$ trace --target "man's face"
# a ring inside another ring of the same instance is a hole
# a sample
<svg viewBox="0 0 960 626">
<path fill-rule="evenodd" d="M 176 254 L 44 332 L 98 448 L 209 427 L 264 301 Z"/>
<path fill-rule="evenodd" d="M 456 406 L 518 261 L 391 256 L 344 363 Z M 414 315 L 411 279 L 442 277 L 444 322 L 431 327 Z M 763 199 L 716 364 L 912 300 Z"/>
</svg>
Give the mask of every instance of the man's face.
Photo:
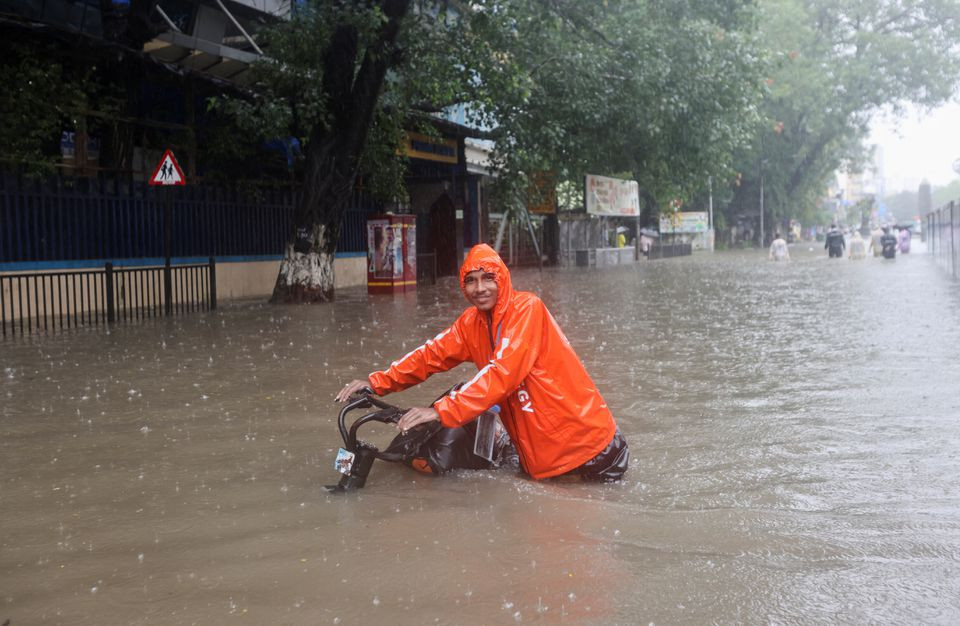
<svg viewBox="0 0 960 626">
<path fill-rule="evenodd" d="M 495 306 L 497 301 L 498 287 L 493 273 L 480 270 L 476 270 L 467 274 L 464 279 L 464 290 L 467 300 L 481 311 L 486 312 L 492 311 Z"/>
</svg>

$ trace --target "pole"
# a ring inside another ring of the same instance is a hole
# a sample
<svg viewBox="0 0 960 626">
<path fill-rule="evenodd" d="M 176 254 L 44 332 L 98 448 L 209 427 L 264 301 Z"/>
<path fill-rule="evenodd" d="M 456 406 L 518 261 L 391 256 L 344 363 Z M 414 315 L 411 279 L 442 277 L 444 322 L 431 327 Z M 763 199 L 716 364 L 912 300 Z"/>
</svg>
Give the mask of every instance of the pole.
<svg viewBox="0 0 960 626">
<path fill-rule="evenodd" d="M 529 212 L 524 205 L 521 209 L 525 218 L 528 233 L 531 239 L 531 242 L 537 255 L 539 271 L 542 273 L 543 261 L 543 256 L 541 252 L 539 244 L 537 240 L 533 229 L 532 222 Z M 542 231 L 542 224 L 541 226 L 541 233 Z"/>
<path fill-rule="evenodd" d="M 495 251 L 499 254 L 501 254 L 501 250 L 503 239 L 508 217 L 508 214 L 505 210 L 501 218 L 500 222 L 498 226 L 497 234 L 495 240 Z"/>
<path fill-rule="evenodd" d="M 765 235 L 764 234 L 764 183 L 763 176 L 761 173 L 760 180 L 760 194 L 759 198 L 760 202 L 760 247 L 763 248 L 764 246 Z"/>
<path fill-rule="evenodd" d="M 635 252 L 635 256 L 634 260 L 639 262 L 640 254 L 640 239 L 641 235 L 640 230 L 641 229 L 640 214 L 636 215 L 635 233 L 634 244 Z"/>
<path fill-rule="evenodd" d="M 172 282 L 171 259 L 172 229 L 172 218 L 173 188 L 163 188 L 164 200 L 164 214 L 163 218 L 164 252 L 165 261 L 163 277 L 164 277 L 164 307 L 165 315 L 169 316 L 172 315 Z"/>
<path fill-rule="evenodd" d="M 709 228 L 714 229 L 713 205 L 712 184 L 712 176 L 708 176 L 708 195 L 709 217 Z"/>
<path fill-rule="evenodd" d="M 113 265 L 110 261 L 105 264 L 105 271 L 104 276 L 105 284 L 106 312 L 107 322 L 111 324 L 115 322 L 115 301 L 114 286 Z"/>
<path fill-rule="evenodd" d="M 209 300 L 210 304 L 209 309 L 214 311 L 217 307 L 217 298 L 216 275 L 216 262 L 214 256 L 209 256 Z"/>
<path fill-rule="evenodd" d="M 714 223 L 713 207 L 712 176 L 708 176 L 708 191 L 709 221 L 709 238 L 710 236 L 709 244 L 711 252 L 715 251 L 715 245 L 716 235 Z"/>
</svg>

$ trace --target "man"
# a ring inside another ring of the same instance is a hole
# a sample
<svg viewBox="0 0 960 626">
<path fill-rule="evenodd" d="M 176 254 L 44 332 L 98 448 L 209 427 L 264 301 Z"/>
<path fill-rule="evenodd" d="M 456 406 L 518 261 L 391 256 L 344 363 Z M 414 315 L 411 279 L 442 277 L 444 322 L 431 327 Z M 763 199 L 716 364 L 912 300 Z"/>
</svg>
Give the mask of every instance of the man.
<svg viewBox="0 0 960 626">
<path fill-rule="evenodd" d="M 880 257 L 882 252 L 881 243 L 881 239 L 883 235 L 883 230 L 879 227 L 875 227 L 871 232 L 871 237 L 869 247 L 874 257 Z"/>
<path fill-rule="evenodd" d="M 852 260 L 860 260 L 866 258 L 865 243 L 862 236 L 858 230 L 854 230 L 850 242 L 848 258 Z"/>
<path fill-rule="evenodd" d="M 776 231 L 775 237 L 770 246 L 769 251 L 769 259 L 775 261 L 790 261 L 790 257 L 787 242 L 782 238 L 780 233 Z"/>
<path fill-rule="evenodd" d="M 654 241 L 653 237 L 652 237 L 641 229 L 641 233 L 640 240 L 641 251 L 644 256 L 649 256 L 649 253 Z"/>
<path fill-rule="evenodd" d="M 883 226 L 883 234 L 880 240 L 880 243 L 882 255 L 885 259 L 894 259 L 896 255 L 897 246 L 898 244 L 897 237 L 890 232 L 889 226 Z"/>
<path fill-rule="evenodd" d="M 842 258 L 845 245 L 844 235 L 837 226 L 836 224 L 831 224 L 830 230 L 827 233 L 825 239 L 825 247 L 828 251 L 829 258 Z"/>
<path fill-rule="evenodd" d="M 446 427 L 458 427 L 473 420 L 488 407 L 499 404 L 501 420 L 517 450 L 522 468 L 535 480 L 568 474 L 588 480 L 609 481 L 620 479 L 628 467 L 629 451 L 608 407 L 574 351 L 542 301 L 533 293 L 513 291 L 509 271 L 498 254 L 486 244 L 477 245 L 470 251 L 460 271 L 461 288 L 471 306 L 448 328 L 383 371 L 370 374 L 367 379 L 350 381 L 335 398 L 340 403 L 367 385 L 380 395 L 414 386 L 437 372 L 446 371 L 463 362 L 472 361 L 480 370 L 471 380 L 428 407 L 411 408 L 397 424 L 402 431 L 436 419 Z"/>
<path fill-rule="evenodd" d="M 899 252 L 902 254 L 906 254 L 910 252 L 911 234 L 909 227 L 900 229 L 897 236 L 898 240 Z"/>
</svg>

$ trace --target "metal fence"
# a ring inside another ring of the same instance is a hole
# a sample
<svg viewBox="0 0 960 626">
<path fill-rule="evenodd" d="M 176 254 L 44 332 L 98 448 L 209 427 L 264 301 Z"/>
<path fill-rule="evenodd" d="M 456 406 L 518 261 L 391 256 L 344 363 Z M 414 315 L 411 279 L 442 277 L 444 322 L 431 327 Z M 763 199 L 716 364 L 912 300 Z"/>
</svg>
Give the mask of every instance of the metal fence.
<svg viewBox="0 0 960 626">
<path fill-rule="evenodd" d="M 680 256 L 687 256 L 692 254 L 692 244 L 688 243 L 655 243 L 649 248 L 648 256 L 649 260 L 668 258 Z"/>
<path fill-rule="evenodd" d="M 163 198 L 158 190 L 143 183 L 132 183 L 103 178 L 54 178 L 38 181 L 0 173 L 0 263 L 18 263 L 106 259 L 163 258 L 164 254 Z M 170 229 L 171 257 L 280 255 L 291 233 L 296 194 L 287 189 L 232 190 L 202 185 L 195 185 L 162 192 L 172 194 Z M 365 217 L 379 208 L 358 192 L 352 200 L 342 222 L 338 251 L 361 252 L 366 250 Z"/>
<path fill-rule="evenodd" d="M 960 278 L 960 206 L 955 202 L 950 202 L 949 204 L 927 214 L 925 227 L 928 249 L 939 265 L 951 273 L 954 279 Z"/>
<path fill-rule="evenodd" d="M 112 263 L 106 263 L 104 269 L 0 275 L 0 333 L 1 337 L 59 331 L 84 326 L 96 326 L 216 309 L 216 261 L 211 257 L 207 263 L 170 266 L 115 268 Z"/>
</svg>

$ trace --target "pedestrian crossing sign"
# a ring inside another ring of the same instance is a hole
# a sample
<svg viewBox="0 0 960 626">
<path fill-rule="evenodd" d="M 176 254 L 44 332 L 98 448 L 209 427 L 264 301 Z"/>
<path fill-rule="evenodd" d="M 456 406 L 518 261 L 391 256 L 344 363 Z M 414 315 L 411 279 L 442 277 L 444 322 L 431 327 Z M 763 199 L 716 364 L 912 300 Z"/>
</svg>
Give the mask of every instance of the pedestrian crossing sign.
<svg viewBox="0 0 960 626">
<path fill-rule="evenodd" d="M 161 159 L 149 181 L 149 185 L 154 186 L 158 185 L 163 186 L 178 185 L 182 186 L 185 185 L 185 177 L 171 150 L 167 149 L 164 153 Z"/>
</svg>

